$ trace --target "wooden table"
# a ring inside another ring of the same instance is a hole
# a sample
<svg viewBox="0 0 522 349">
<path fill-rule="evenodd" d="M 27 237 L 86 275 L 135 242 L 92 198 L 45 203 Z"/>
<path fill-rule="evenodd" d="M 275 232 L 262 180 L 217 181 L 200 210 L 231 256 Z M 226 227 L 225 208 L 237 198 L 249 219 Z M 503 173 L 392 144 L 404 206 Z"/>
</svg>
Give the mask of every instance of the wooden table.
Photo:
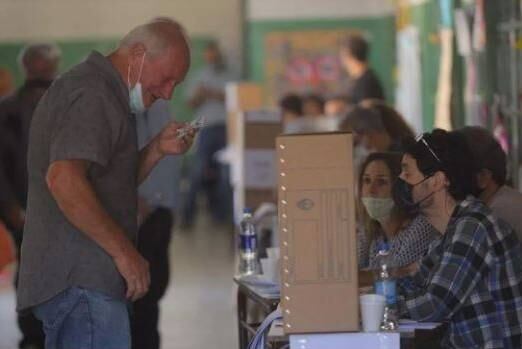
<svg viewBox="0 0 522 349">
<path fill-rule="evenodd" d="M 238 321 L 239 349 L 247 349 L 250 340 L 256 332 L 259 323 L 248 323 L 248 314 L 250 310 L 256 308 L 261 311 L 264 317 L 276 309 L 280 301 L 280 297 L 263 293 L 263 289 L 254 287 L 244 282 L 237 278 L 233 278 L 238 287 L 237 294 L 237 313 Z M 401 349 L 436 349 L 440 348 L 440 342 L 447 327 L 443 324 L 434 329 L 417 329 L 411 332 L 401 332 Z M 273 348 L 279 348 L 288 344 L 288 336 L 284 335 L 282 326 L 273 326 L 270 331 L 268 338 L 269 345 Z"/>
<path fill-rule="evenodd" d="M 264 317 L 276 309 L 281 298 L 278 296 L 263 294 L 262 288 L 256 288 L 243 282 L 237 278 L 233 278 L 238 287 L 237 296 L 237 311 L 238 323 L 239 345 L 239 349 L 246 349 L 250 340 L 256 332 L 257 328 L 259 324 L 248 322 L 248 316 L 249 310 L 255 307 L 263 313 Z"/>
</svg>

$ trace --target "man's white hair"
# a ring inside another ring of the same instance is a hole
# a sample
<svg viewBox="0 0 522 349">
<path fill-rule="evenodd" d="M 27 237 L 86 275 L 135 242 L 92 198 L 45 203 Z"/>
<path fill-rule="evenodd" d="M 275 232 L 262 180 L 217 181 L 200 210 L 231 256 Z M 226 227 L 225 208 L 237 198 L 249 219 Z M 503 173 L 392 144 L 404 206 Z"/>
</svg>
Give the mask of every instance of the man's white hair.
<svg viewBox="0 0 522 349">
<path fill-rule="evenodd" d="M 51 43 L 34 43 L 28 45 L 23 48 L 18 57 L 18 62 L 22 70 L 26 72 L 31 70 L 31 65 L 35 60 L 39 59 L 51 62 L 58 61 L 61 57 L 61 51 L 59 47 L 55 44 Z"/>
<path fill-rule="evenodd" d="M 182 26 L 176 21 L 168 17 L 158 17 L 145 24 L 139 26 L 131 30 L 120 42 L 119 47 L 122 48 L 130 48 L 136 44 L 140 44 L 144 45 L 150 55 L 154 56 L 160 54 L 172 44 L 172 32 L 177 32 L 186 39 L 186 35 Z"/>
</svg>

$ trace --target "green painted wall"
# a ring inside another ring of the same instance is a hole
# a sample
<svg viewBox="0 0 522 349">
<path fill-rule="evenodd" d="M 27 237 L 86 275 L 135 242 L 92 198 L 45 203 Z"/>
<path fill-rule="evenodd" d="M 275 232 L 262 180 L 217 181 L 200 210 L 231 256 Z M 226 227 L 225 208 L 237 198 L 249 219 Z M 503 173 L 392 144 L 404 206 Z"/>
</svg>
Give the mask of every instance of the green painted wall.
<svg viewBox="0 0 522 349">
<path fill-rule="evenodd" d="M 116 47 L 117 39 L 102 39 L 94 40 L 90 40 L 59 41 L 57 43 L 62 51 L 62 59 L 59 71 L 64 72 L 80 62 L 94 49 L 106 55 Z M 19 69 L 17 62 L 18 54 L 26 43 L 20 42 L 13 43 L 0 43 L 0 67 L 6 67 L 12 72 L 15 78 L 16 85 L 19 86 L 23 81 L 23 77 Z M 172 111 L 178 120 L 185 121 L 192 119 L 192 113 L 184 101 L 184 88 L 185 84 L 181 84 L 176 90 L 172 102 Z M 187 77 L 187 81 L 193 73 L 203 65 L 203 50 L 205 46 L 212 38 L 197 37 L 191 39 L 192 57 L 192 62 L 190 71 Z"/>
<path fill-rule="evenodd" d="M 434 124 L 435 105 L 437 92 L 441 50 L 440 45 L 436 39 L 440 28 L 440 8 L 437 0 L 432 0 L 420 5 L 412 6 L 410 10 L 410 16 L 411 24 L 417 27 L 420 35 L 421 69 L 422 78 L 421 79 L 423 116 L 424 128 L 427 132 L 432 129 Z"/>
<path fill-rule="evenodd" d="M 255 21 L 246 24 L 247 35 L 245 35 L 247 41 L 245 45 L 246 53 L 247 74 L 249 79 L 258 82 L 263 82 L 264 74 L 264 61 L 265 57 L 264 46 L 264 40 L 266 35 L 272 32 L 331 29 L 353 29 L 368 32 L 372 38 L 372 48 L 370 60 L 372 66 L 380 78 L 384 85 L 387 98 L 392 103 L 394 99 L 394 78 L 393 73 L 395 65 L 395 19 L 392 15 L 387 17 L 375 18 L 335 20 L 323 20 L 267 21 Z"/>
</svg>

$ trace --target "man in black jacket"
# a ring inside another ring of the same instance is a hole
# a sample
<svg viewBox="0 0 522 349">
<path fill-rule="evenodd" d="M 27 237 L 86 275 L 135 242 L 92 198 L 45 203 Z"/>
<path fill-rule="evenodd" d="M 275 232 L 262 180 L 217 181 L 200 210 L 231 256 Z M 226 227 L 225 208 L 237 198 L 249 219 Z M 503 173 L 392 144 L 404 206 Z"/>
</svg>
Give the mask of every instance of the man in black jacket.
<svg viewBox="0 0 522 349">
<path fill-rule="evenodd" d="M 12 233 L 19 255 L 21 245 L 27 196 L 27 150 L 30 125 L 33 113 L 40 99 L 51 84 L 57 73 L 61 53 L 58 47 L 52 44 L 43 43 L 28 45 L 22 51 L 18 60 L 25 77 L 24 84 L 12 94 L 0 100 L 0 186 L 2 193 L 0 200 L 0 218 L 4 220 Z M 31 315 L 18 315 L 18 323 L 23 336 L 19 348 L 44 348 L 44 336 L 40 322 Z"/>
<path fill-rule="evenodd" d="M 367 41 L 359 34 L 351 34 L 341 42 L 340 59 L 348 74 L 350 79 L 350 84 L 348 96 L 354 104 L 356 104 L 366 99 L 374 99 L 385 100 L 385 95 L 380 80 L 370 67 L 368 62 L 370 47 Z"/>
</svg>

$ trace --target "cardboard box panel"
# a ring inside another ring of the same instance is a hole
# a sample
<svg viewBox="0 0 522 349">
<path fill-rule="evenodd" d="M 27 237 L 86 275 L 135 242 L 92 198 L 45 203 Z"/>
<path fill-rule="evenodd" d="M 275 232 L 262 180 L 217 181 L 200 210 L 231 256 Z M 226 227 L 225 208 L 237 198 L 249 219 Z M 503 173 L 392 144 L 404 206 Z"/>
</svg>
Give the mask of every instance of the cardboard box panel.
<svg viewBox="0 0 522 349">
<path fill-rule="evenodd" d="M 261 203 L 266 202 L 276 202 L 276 194 L 274 190 L 263 190 L 245 189 L 245 206 L 253 209 L 257 208 Z"/>
<path fill-rule="evenodd" d="M 244 140 L 245 148 L 262 148 L 275 149 L 275 143 L 276 139 L 281 133 L 282 129 L 281 124 L 277 123 L 273 124 L 269 124 L 253 123 L 254 124 L 247 123 L 245 126 L 245 131 Z"/>
<path fill-rule="evenodd" d="M 282 256 L 283 262 L 281 266 L 282 280 L 282 302 L 285 334 L 359 331 L 358 279 L 355 222 L 355 208 L 352 155 L 352 135 L 347 133 L 329 133 L 327 134 L 297 135 L 280 136 L 277 140 L 278 168 L 278 200 Z"/>
</svg>

